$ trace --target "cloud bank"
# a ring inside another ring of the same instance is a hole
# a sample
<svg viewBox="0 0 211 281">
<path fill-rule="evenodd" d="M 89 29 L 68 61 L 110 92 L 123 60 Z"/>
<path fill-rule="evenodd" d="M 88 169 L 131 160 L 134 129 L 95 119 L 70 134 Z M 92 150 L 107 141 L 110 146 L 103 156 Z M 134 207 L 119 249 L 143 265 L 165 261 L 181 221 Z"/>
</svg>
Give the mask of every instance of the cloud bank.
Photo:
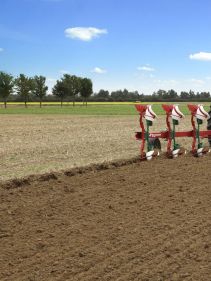
<svg viewBox="0 0 211 281">
<path fill-rule="evenodd" d="M 96 38 L 103 34 L 107 34 L 107 30 L 105 29 L 100 29 L 93 27 L 72 27 L 74 28 L 69 28 L 65 29 L 65 36 L 68 38 L 74 39 L 78 39 L 84 41 L 90 41 L 94 38 Z"/>
<path fill-rule="evenodd" d="M 211 61 L 211 53 L 205 52 L 198 52 L 200 53 L 190 54 L 189 58 L 193 60 L 207 61 Z"/>
<path fill-rule="evenodd" d="M 138 69 L 137 70 L 145 71 L 150 72 L 156 71 L 155 70 L 155 69 L 149 66 L 140 66 L 136 68 Z"/>
</svg>

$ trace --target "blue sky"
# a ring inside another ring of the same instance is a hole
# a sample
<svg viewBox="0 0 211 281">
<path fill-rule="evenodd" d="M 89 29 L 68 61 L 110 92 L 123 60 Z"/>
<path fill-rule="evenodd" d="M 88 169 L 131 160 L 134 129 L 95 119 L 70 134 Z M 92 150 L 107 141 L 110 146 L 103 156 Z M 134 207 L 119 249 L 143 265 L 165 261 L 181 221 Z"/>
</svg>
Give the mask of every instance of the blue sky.
<svg viewBox="0 0 211 281">
<path fill-rule="evenodd" d="M 210 34 L 211 20 L 211 0 L 82 0 L 0 0 L 0 70 L 6 71 L 14 75 L 24 73 L 29 76 L 40 75 L 46 76 L 49 88 L 65 73 L 92 78 L 94 91 L 101 89 L 115 90 L 122 89 L 137 90 L 141 93 L 150 94 L 159 89 L 166 89 L 204 91 L 211 91 L 211 38 Z"/>
</svg>

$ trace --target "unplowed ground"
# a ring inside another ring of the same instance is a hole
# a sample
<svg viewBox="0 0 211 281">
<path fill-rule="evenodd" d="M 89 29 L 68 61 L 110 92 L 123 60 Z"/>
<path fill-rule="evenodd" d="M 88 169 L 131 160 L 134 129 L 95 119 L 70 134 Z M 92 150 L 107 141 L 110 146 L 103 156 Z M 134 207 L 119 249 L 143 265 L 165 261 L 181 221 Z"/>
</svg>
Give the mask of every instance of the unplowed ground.
<svg viewBox="0 0 211 281">
<path fill-rule="evenodd" d="M 138 113 L 137 116 L 81 116 L 59 115 L 1 115 L 0 130 L 0 181 L 17 177 L 21 177 L 37 173 L 43 173 L 84 166 L 91 164 L 122 159 L 127 159 L 139 155 L 139 144 L 135 139 L 135 131 L 140 131 L 139 118 Z M 150 130 L 155 131 L 165 130 L 166 126 L 165 121 L 165 116 L 159 116 L 159 118 Z M 190 116 L 186 116 L 176 130 L 191 130 Z M 190 151 L 191 148 L 191 139 L 186 138 L 182 138 L 177 141 Z M 166 151 L 166 143 L 162 140 L 162 150 Z M 202 128 L 207 126 L 205 121 Z M 207 145 L 207 139 L 203 142 Z"/>
<path fill-rule="evenodd" d="M 194 281 L 211 281 L 211 182 L 210 178 L 211 160 L 210 156 L 198 159 L 188 156 L 173 160 L 160 158 L 150 162 L 131 161 L 132 163 L 120 163 L 97 166 L 86 170 L 80 169 L 59 174 L 52 174 L 32 177 L 23 181 L 15 180 L 1 185 L 0 194 L 0 281 L 50 281 L 54 280 L 61 281 L 69 280 L 74 281 L 129 281 L 133 280 L 142 281 Z"/>
</svg>

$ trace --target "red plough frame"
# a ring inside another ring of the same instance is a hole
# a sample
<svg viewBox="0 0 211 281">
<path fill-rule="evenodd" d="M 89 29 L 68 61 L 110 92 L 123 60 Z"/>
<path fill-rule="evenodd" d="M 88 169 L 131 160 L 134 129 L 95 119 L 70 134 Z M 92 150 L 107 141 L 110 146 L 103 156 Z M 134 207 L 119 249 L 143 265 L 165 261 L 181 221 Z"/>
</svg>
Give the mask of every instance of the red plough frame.
<svg viewBox="0 0 211 281">
<path fill-rule="evenodd" d="M 166 113 L 166 124 L 167 128 L 165 131 L 155 132 L 150 132 L 148 127 L 152 126 L 153 122 L 157 115 L 152 111 L 151 105 L 143 105 L 137 104 L 136 108 L 139 113 L 140 117 L 140 124 L 141 132 L 136 132 L 136 139 L 141 140 L 140 149 L 140 153 L 141 159 L 146 159 L 150 160 L 152 157 L 157 155 L 153 147 L 153 139 L 165 139 L 167 142 L 167 149 L 166 153 L 168 157 L 173 158 L 184 153 L 185 151 L 180 145 L 176 143 L 176 138 L 185 137 L 192 137 L 192 147 L 191 151 L 194 156 L 201 156 L 209 151 L 208 147 L 204 146 L 200 139 L 207 138 L 211 138 L 211 130 L 201 131 L 200 126 L 206 118 L 210 118 L 208 114 L 204 109 L 202 105 L 195 105 L 189 104 L 188 108 L 191 114 L 191 118 L 192 130 L 188 131 L 177 132 L 175 128 L 179 123 L 184 116 L 180 111 L 177 105 L 169 105 L 163 104 L 162 107 Z M 146 121 L 146 128 L 145 128 L 143 120 L 144 118 Z M 147 152 L 145 152 L 145 143 L 147 143 Z M 170 125 L 172 120 L 172 126 Z"/>
</svg>

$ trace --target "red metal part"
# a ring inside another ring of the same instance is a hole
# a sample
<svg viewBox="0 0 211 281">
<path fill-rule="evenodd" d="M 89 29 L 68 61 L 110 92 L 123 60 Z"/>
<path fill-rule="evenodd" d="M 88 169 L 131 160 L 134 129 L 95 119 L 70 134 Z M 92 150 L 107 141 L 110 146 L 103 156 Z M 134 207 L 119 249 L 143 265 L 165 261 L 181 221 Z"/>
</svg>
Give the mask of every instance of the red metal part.
<svg viewBox="0 0 211 281">
<path fill-rule="evenodd" d="M 162 108 L 165 110 L 166 114 L 171 114 L 171 113 L 173 109 L 173 105 L 162 104 Z"/>
<path fill-rule="evenodd" d="M 187 105 L 189 110 L 191 113 L 191 114 L 195 116 L 196 112 L 198 108 L 198 105 L 190 104 Z"/>
<path fill-rule="evenodd" d="M 142 140 L 140 148 L 140 152 L 141 158 L 144 158 L 145 156 L 144 147 L 145 149 L 145 130 L 143 122 L 143 117 L 140 113 L 140 126 L 142 130 L 142 136 L 141 138 Z"/>
<path fill-rule="evenodd" d="M 143 121 L 143 118 L 147 109 L 147 105 L 142 105 L 139 104 L 135 105 L 135 106 L 140 115 L 140 119 L 139 120 L 140 126 L 142 131 L 140 135 L 141 136 L 140 140 L 141 138 L 140 151 L 141 159 L 144 159 L 145 158 L 145 154 L 144 150 L 145 146 L 145 129 Z M 137 140 L 138 139 L 136 135 Z"/>
<path fill-rule="evenodd" d="M 147 105 L 136 104 L 135 106 L 137 110 L 140 114 L 140 115 L 144 116 L 145 113 L 147 108 Z"/>
<path fill-rule="evenodd" d="M 169 133 L 168 131 L 162 131 L 160 132 L 151 132 L 149 136 L 151 137 L 149 138 L 158 138 L 167 139 L 168 141 Z M 175 136 L 178 137 L 194 137 L 195 134 L 193 130 L 190 131 L 176 132 L 175 131 Z M 199 133 L 200 137 L 205 138 L 211 137 L 211 130 L 206 130 L 208 131 L 200 131 Z M 136 138 L 137 140 L 141 140 L 142 138 L 142 132 L 136 132 Z"/>
<path fill-rule="evenodd" d="M 188 108 L 191 113 L 191 123 L 193 128 L 193 132 L 192 139 L 193 137 L 192 146 L 192 153 L 195 153 L 196 151 L 196 129 L 195 120 L 194 120 L 196 112 L 198 108 L 198 106 L 197 105 L 189 104 L 188 103 Z"/>
<path fill-rule="evenodd" d="M 166 114 L 166 118 L 167 132 L 167 136 L 165 137 L 167 140 L 167 153 L 170 154 L 171 154 L 171 150 L 172 142 L 170 131 L 171 133 L 171 128 L 170 119 L 173 108 L 173 105 L 170 105 L 162 104 L 162 108 L 165 110 Z"/>
</svg>

